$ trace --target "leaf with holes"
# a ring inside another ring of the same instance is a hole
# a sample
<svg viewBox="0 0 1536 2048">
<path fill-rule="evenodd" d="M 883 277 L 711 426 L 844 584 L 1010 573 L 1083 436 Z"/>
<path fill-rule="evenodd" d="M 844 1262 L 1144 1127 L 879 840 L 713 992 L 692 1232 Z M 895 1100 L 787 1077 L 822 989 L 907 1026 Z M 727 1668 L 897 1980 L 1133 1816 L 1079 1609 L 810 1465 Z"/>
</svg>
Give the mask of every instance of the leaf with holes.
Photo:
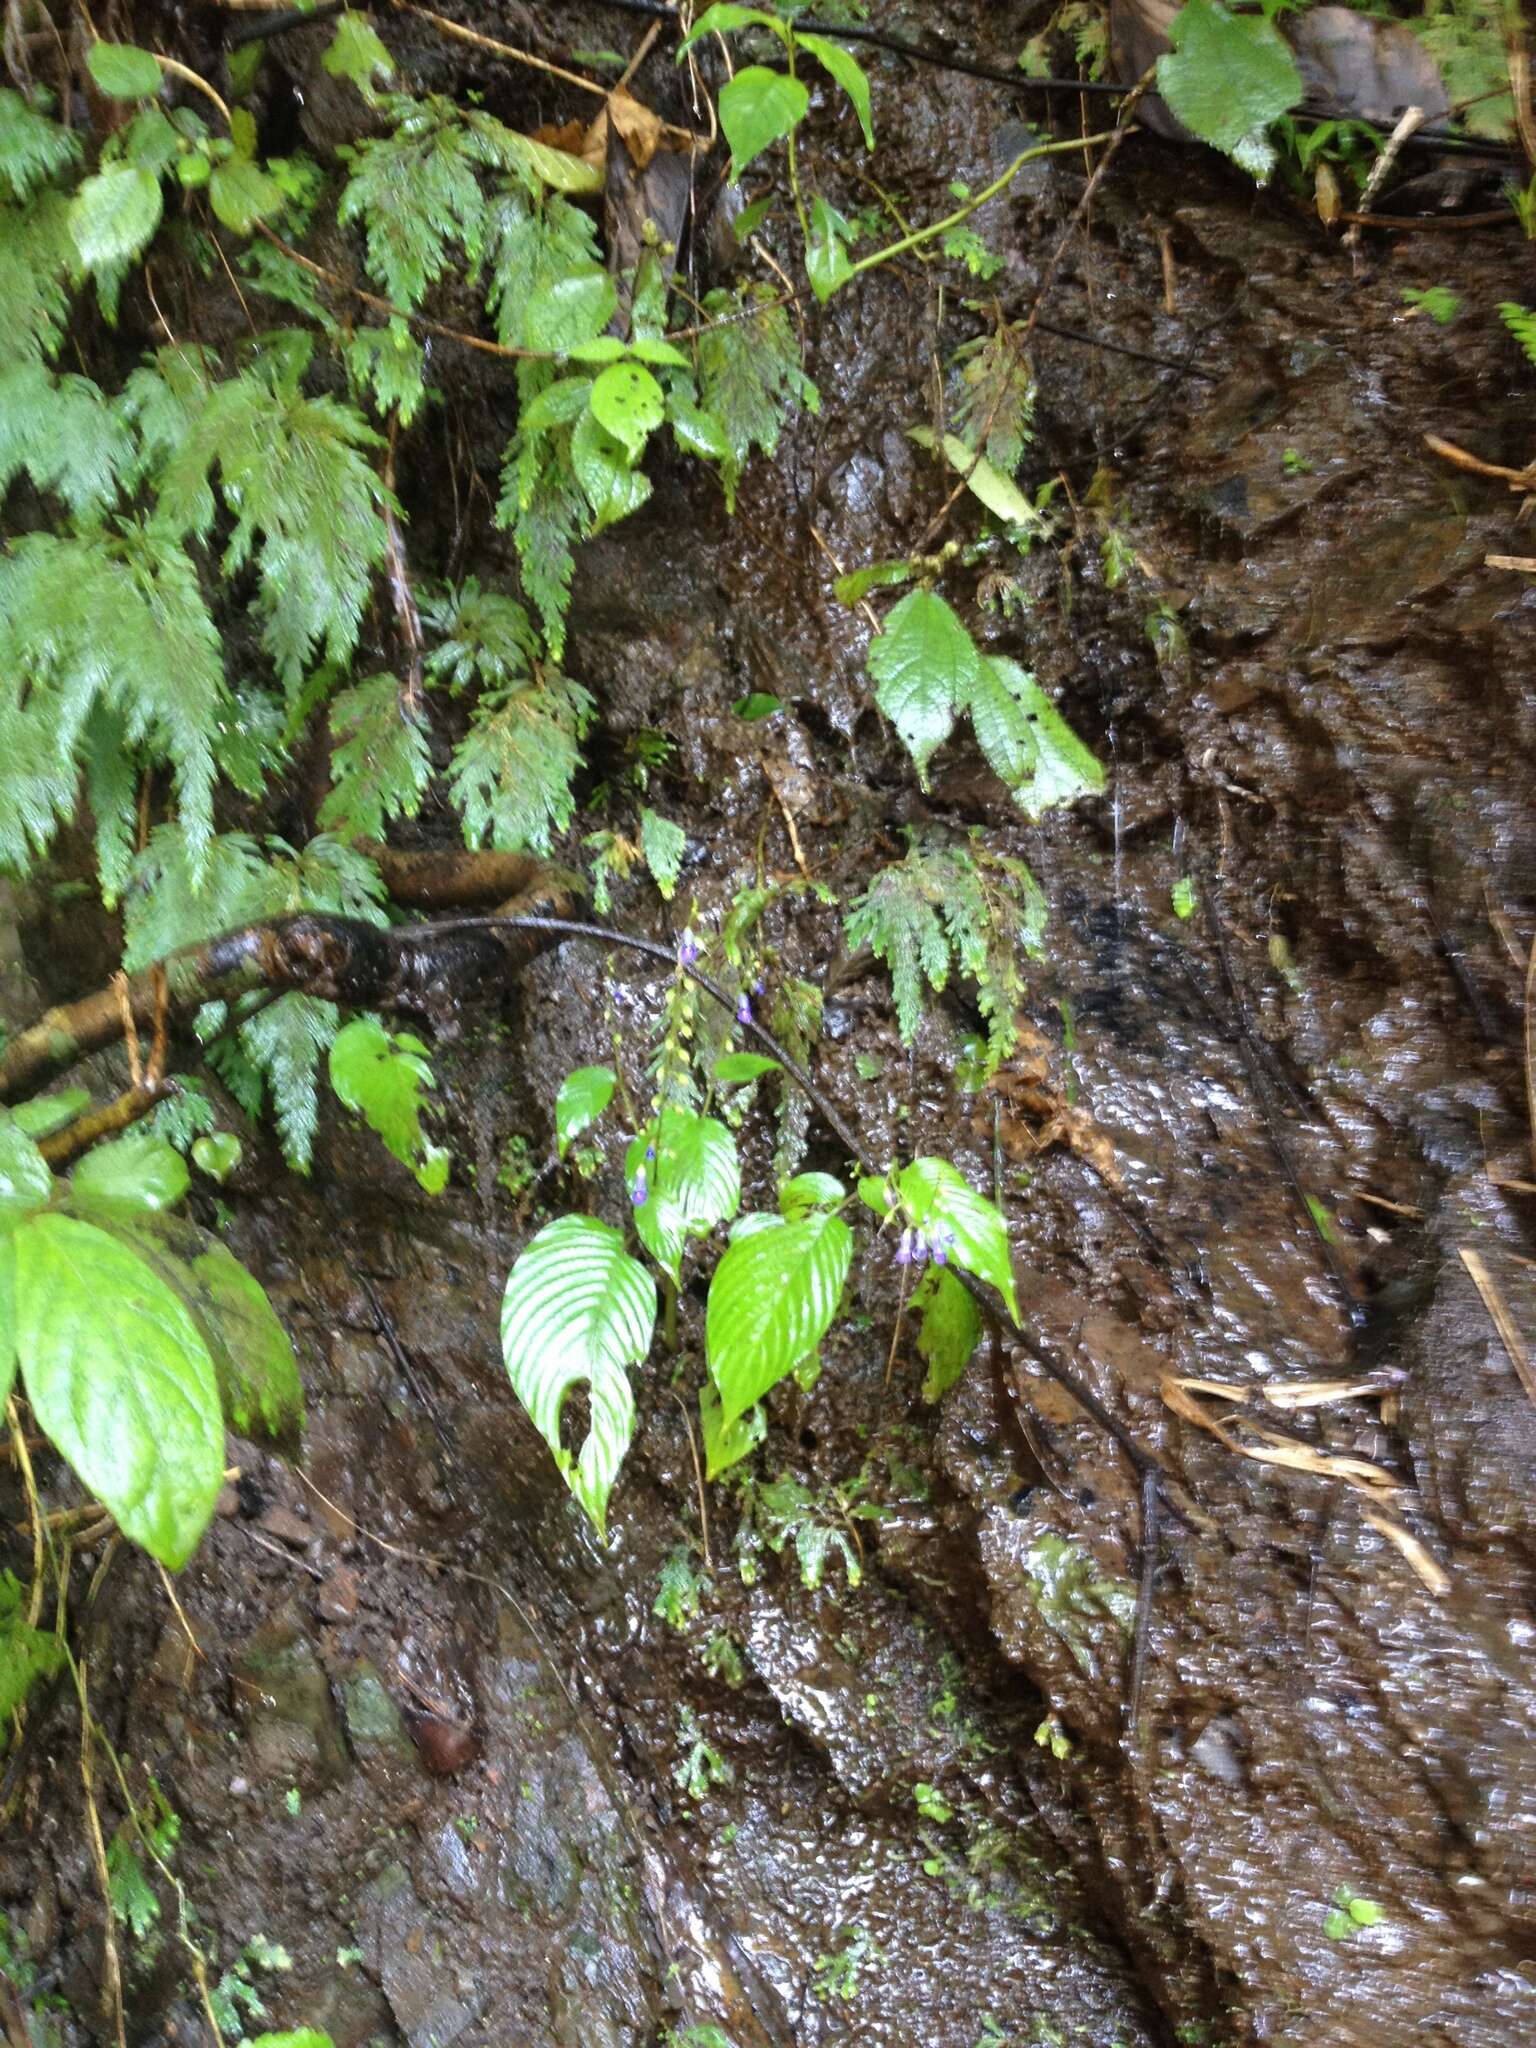
<svg viewBox="0 0 1536 2048">
<path fill-rule="evenodd" d="M 951 735 L 956 712 L 970 702 L 982 659 L 970 635 L 948 603 L 933 592 L 919 589 L 909 593 L 893 608 L 868 654 L 868 669 L 877 684 L 877 702 L 896 727 L 922 779 L 934 750 Z"/>
<path fill-rule="evenodd" d="M 642 1363 L 650 1348 L 656 1313 L 656 1282 L 625 1250 L 619 1232 L 593 1218 L 567 1214 L 542 1229 L 514 1263 L 503 1298 L 501 1325 L 503 1354 L 514 1392 L 553 1454 L 564 1479 L 600 1533 L 604 1535 L 607 1503 L 634 1428 L 634 1402 L 625 1367 Z M 580 1382 L 589 1388 L 590 1428 L 577 1457 L 561 1441 L 561 1414 L 568 1393 Z"/>
<path fill-rule="evenodd" d="M 428 1139 L 420 1125 L 425 1093 L 436 1085 L 425 1045 L 411 1034 L 388 1032 L 376 1017 L 359 1017 L 339 1031 L 329 1051 L 329 1071 L 334 1091 L 347 1107 L 362 1115 L 396 1157 L 408 1166 L 426 1193 L 439 1194 L 447 1183 L 451 1154 Z"/>
<path fill-rule="evenodd" d="M 595 417 L 626 449 L 633 462 L 643 453 L 649 435 L 665 418 L 665 400 L 660 386 L 650 372 L 636 361 L 620 361 L 601 372 L 592 387 L 590 402 Z"/>
<path fill-rule="evenodd" d="M 723 1424 L 733 1423 L 816 1349 L 836 1313 L 851 1260 L 852 1234 L 838 1216 L 821 1213 L 735 1239 L 722 1258 L 711 1281 L 706 1314 L 706 1342 L 710 1374 L 721 1395 Z"/>
<path fill-rule="evenodd" d="M 1105 770 L 1040 687 L 1034 676 L 1003 656 L 981 658 L 968 703 L 977 740 L 994 772 L 1007 784 L 1017 804 L 1033 822 L 1047 810 L 1072 803 L 1083 796 L 1101 793 L 1105 786 Z"/>
<path fill-rule="evenodd" d="M 572 1141 L 597 1121 L 607 1107 L 616 1087 L 615 1070 L 602 1064 L 576 1070 L 566 1077 L 557 1094 L 554 1111 L 558 1155 L 563 1160 Z"/>
<path fill-rule="evenodd" d="M 89 1490 L 102 1500 L 127 1536 L 172 1570 L 186 1563 L 210 1520 L 223 1481 L 224 1429 L 214 1368 L 206 1345 L 184 1304 L 135 1252 L 95 1225 L 59 1214 L 33 1216 L 15 1235 L 16 1339 L 21 1375 L 37 1422 Z"/>
<path fill-rule="evenodd" d="M 809 90 L 798 80 L 758 65 L 744 67 L 720 92 L 718 105 L 720 122 L 732 151 L 730 177 L 738 180 L 747 166 L 766 149 L 789 134 L 804 116 L 809 106 Z"/>
<path fill-rule="evenodd" d="M 898 1175 L 897 1189 L 906 1221 L 935 1249 L 977 1278 L 991 1284 L 1002 1297 L 1016 1326 L 1020 1323 L 1006 1224 L 996 1204 L 977 1193 L 948 1161 L 933 1157 L 920 1157 Z"/>
</svg>

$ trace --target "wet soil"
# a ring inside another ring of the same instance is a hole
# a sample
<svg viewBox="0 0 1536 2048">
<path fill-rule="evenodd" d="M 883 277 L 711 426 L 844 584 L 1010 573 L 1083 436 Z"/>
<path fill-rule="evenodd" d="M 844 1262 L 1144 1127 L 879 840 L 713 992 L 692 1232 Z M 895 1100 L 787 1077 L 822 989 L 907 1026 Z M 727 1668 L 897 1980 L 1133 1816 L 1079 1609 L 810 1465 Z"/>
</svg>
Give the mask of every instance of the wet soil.
<svg viewBox="0 0 1536 2048">
<path fill-rule="evenodd" d="M 1052 903 L 1048 947 L 1029 977 L 1030 1056 L 980 1095 L 956 1083 L 974 1016 L 954 990 L 903 1050 L 882 978 L 842 974 L 834 913 L 778 915 L 773 972 L 830 986 L 816 1070 L 878 1154 L 942 1150 L 1006 1201 L 1026 1330 L 928 1409 L 895 1268 L 865 1259 L 814 1390 L 779 1390 L 759 1473 L 799 1483 L 835 1543 L 821 1585 L 756 1538 L 744 1495 L 715 1487 L 702 1525 L 686 1417 L 700 1374 L 700 1290 L 684 1290 L 677 1348 L 637 1376 L 641 1426 L 600 1548 L 511 1399 L 496 1353 L 499 1285 L 558 1184 L 516 1200 L 496 1180 L 509 1138 L 543 1161 L 558 1080 L 614 1048 L 637 1076 L 662 984 L 572 943 L 438 1053 L 460 1171 L 432 1203 L 365 1142 L 333 1127 L 307 1187 L 254 1152 L 228 1195 L 231 1239 L 268 1285 L 301 1346 L 311 1418 L 299 1468 L 237 1445 L 243 1480 L 178 1591 L 199 1655 L 143 1559 L 115 1564 L 88 1625 L 98 1715 L 184 1818 L 176 1864 L 222 1970 L 256 1937 L 285 1946 L 292 1969 L 246 1968 L 273 2019 L 357 2043 L 623 2045 L 713 2024 L 733 2043 L 1160 2044 L 1509 2048 L 1536 2035 L 1534 1525 L 1536 1414 L 1461 1254 L 1479 1254 L 1519 1330 L 1536 1333 L 1522 991 L 1536 908 L 1531 782 L 1536 589 L 1484 557 L 1525 551 L 1508 491 L 1449 469 L 1421 446 L 1429 430 L 1510 466 L 1530 459 L 1531 385 L 1491 309 L 1531 288 L 1515 232 L 1443 229 L 1368 240 L 1357 264 L 1302 210 L 1195 151 L 1146 138 L 1128 143 L 1058 274 L 1051 317 L 1201 367 L 1202 378 L 1040 337 L 1040 435 L 1025 480 L 1064 475 L 1079 505 L 1104 471 L 1133 565 L 1110 588 L 1091 514 L 1029 560 L 987 643 L 1032 667 L 1112 770 L 1105 798 L 1029 828 L 963 742 L 939 755 L 925 795 L 870 703 L 864 619 L 834 602 L 831 566 L 902 553 L 947 492 L 900 432 L 932 411 L 932 361 L 978 326 L 923 268 L 880 274 L 804 323 L 823 406 L 747 477 L 733 522 L 706 479 L 662 471 L 652 505 L 583 553 L 568 666 L 598 694 L 606 754 L 653 730 L 677 744 L 652 793 L 690 833 L 684 888 L 708 919 L 763 862 L 793 873 L 785 804 L 816 876 L 851 895 L 914 822 L 971 831 L 1031 863 Z M 99 1907 L 74 1793 L 75 1725 L 61 1709 L 31 1757 L 22 1825 L 0 1853 L 0 1899 L 63 2008 L 35 2022 L 39 2042 L 101 2039 Z M 880 179 L 922 217 L 1008 159 L 1021 109 L 1000 87 L 877 60 Z M 434 466 L 401 481 L 420 540 L 493 577 L 507 560 L 461 471 L 477 460 L 490 484 L 511 401 L 476 368 L 451 388 L 444 452 L 470 523 L 457 529 Z M 1140 1716 L 1125 1716 L 1140 1523 L 1134 1473 L 1044 1369 L 1061 1356 L 1171 1475 Z M 1083 187 L 1064 158 L 982 222 L 1008 261 L 992 291 L 1021 313 Z M 1291 1442 L 1385 1468 L 1394 1492 L 1240 1454 L 1276 1441 L 1200 1426 L 1275 1382 L 1359 1379 L 1366 1397 L 1243 1411 Z M 132 2040 L 202 2041 L 181 1952 L 163 1925 L 131 1950 Z M 962 48 L 1006 64 L 1024 28 L 961 0 L 931 13 Z M 1092 1123 L 1113 1156 L 1029 1145 L 1031 1085 Z M 856 138 L 820 108 L 813 175 L 858 205 Z M 1452 327 L 1405 316 L 1402 289 L 1438 282 L 1464 295 Z M 671 920 L 638 882 L 615 891 L 614 922 L 664 934 Z M 582 1199 L 607 1214 L 620 1181 L 619 1139 Z M 729 706 L 756 689 L 790 708 L 749 726 Z M 749 1172 L 769 1184 L 772 1139 L 751 1137 Z M 804 1163 L 844 1163 L 812 1124 Z M 1168 1403 L 1170 1378 L 1229 1389 Z"/>
</svg>

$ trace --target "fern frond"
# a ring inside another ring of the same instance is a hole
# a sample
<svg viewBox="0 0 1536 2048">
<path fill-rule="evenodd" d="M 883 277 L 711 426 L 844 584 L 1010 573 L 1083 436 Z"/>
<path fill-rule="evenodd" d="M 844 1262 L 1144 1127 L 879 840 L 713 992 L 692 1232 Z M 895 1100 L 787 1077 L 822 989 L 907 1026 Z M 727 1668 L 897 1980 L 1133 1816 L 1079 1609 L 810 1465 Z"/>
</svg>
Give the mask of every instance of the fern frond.
<svg viewBox="0 0 1536 2048">
<path fill-rule="evenodd" d="M 155 827 L 144 849 L 134 858 L 131 877 L 123 898 L 125 970 L 133 974 L 183 946 L 195 944 L 271 913 L 271 875 L 258 841 L 243 833 L 219 834 L 210 841 L 196 869 L 189 858 L 185 836 L 171 823 Z"/>
<path fill-rule="evenodd" d="M 557 194 L 512 186 L 491 201 L 486 224 L 489 281 L 487 303 L 503 347 L 528 345 L 524 317 L 533 297 L 570 276 L 603 270 L 595 222 L 588 214 Z"/>
<path fill-rule="evenodd" d="M 319 1094 L 317 1080 L 321 1060 L 338 1032 L 340 1016 L 335 1004 L 304 995 L 287 995 L 260 1012 L 240 1027 L 240 1046 L 265 1079 L 286 1160 L 297 1172 L 308 1173 L 318 1121 Z"/>
<path fill-rule="evenodd" d="M 21 201 L 80 159 L 80 143 L 74 133 L 36 109 L 23 95 L 9 88 L 0 88 L 0 179 L 9 185 L 14 199 Z"/>
<path fill-rule="evenodd" d="M 338 207 L 338 222 L 363 224 L 369 270 L 396 304 L 414 310 L 431 285 L 449 268 L 456 247 L 474 264 L 482 250 L 486 204 L 477 173 L 482 166 L 500 166 L 507 159 L 496 138 L 500 125 L 487 116 L 470 117 L 444 98 L 392 95 L 385 103 L 397 120 L 393 133 L 358 143 L 353 153 L 351 174 Z"/>
<path fill-rule="evenodd" d="M 37 358 L 52 359 L 62 341 L 70 306 L 69 282 L 77 256 L 69 224 L 69 202 L 62 193 L 44 192 L 23 208 L 0 203 L 0 361 L 19 362 Z"/>
<path fill-rule="evenodd" d="M 391 818 L 416 814 L 431 774 L 431 757 L 425 726 L 402 701 L 400 684 L 388 673 L 373 676 L 343 692 L 333 703 L 329 726 L 338 743 L 331 756 L 333 786 L 319 809 L 321 827 L 346 839 L 380 840 Z"/>
<path fill-rule="evenodd" d="M 770 457 L 775 453 L 788 408 L 798 400 L 813 412 L 820 411 L 817 387 L 801 372 L 795 331 L 785 308 L 771 303 L 772 295 L 763 286 L 747 286 L 737 296 L 719 289 L 706 296 L 703 309 L 708 320 L 732 322 L 701 334 L 698 344 L 699 391 L 702 408 L 720 427 L 731 455 L 721 466 L 728 507 L 734 509 L 735 487 L 754 447 Z M 735 317 L 757 306 L 753 318 Z"/>
<path fill-rule="evenodd" d="M 1497 308 L 1506 327 L 1522 349 L 1531 363 L 1536 366 L 1536 313 L 1515 302 L 1501 302 Z"/>
<path fill-rule="evenodd" d="M 355 328 L 344 345 L 343 354 L 355 389 L 368 395 L 382 418 L 397 412 L 401 427 L 410 427 L 426 398 L 425 352 L 404 321 L 392 318 L 385 326 Z"/>
<path fill-rule="evenodd" d="M 477 578 L 470 576 L 458 590 L 450 589 L 422 605 L 423 621 L 442 641 L 426 659 L 426 671 L 434 681 L 445 683 L 454 694 L 477 682 L 488 688 L 507 687 L 527 679 L 540 650 L 537 636 L 524 607 L 502 593 L 484 590 Z"/>
<path fill-rule="evenodd" d="M 103 902 L 110 908 L 115 907 L 129 878 L 134 856 L 139 767 L 123 718 L 100 705 L 86 722 L 80 748 L 86 798 L 94 822 L 98 878 Z"/>
<path fill-rule="evenodd" d="M 475 709 L 467 735 L 455 751 L 450 773 L 453 797 L 462 814 L 467 845 L 511 852 L 529 848 L 547 854 L 553 835 L 569 823 L 575 805 L 571 786 L 581 763 L 578 742 L 590 723 L 593 707 L 589 693 L 569 679 L 554 673 L 522 689 L 490 691 Z"/>
<path fill-rule="evenodd" d="M 1032 437 L 1035 385 L 1019 328 L 1000 322 L 991 332 L 957 351 L 962 387 L 954 412 L 961 437 L 969 449 L 978 450 L 1006 477 L 1014 477 Z"/>
<path fill-rule="evenodd" d="M 569 453 L 545 442 L 535 460 L 526 460 L 515 439 L 510 447 L 497 514 L 498 524 L 511 527 L 518 554 L 523 590 L 538 610 L 551 657 L 558 662 L 564 652 L 566 615 L 574 569 L 574 545 L 584 531 L 589 516 L 585 496 L 572 470 Z"/>
<path fill-rule="evenodd" d="M 0 373 L 0 499 L 18 474 L 25 471 L 38 489 L 55 492 L 78 518 L 106 510 L 117 494 L 120 479 L 130 471 L 135 450 L 132 438 L 118 411 L 94 382 L 79 375 L 54 376 L 37 360 Z"/>
<path fill-rule="evenodd" d="M 924 982 L 937 993 L 947 984 L 951 954 L 924 861 L 911 853 L 906 860 L 883 870 L 850 910 L 844 923 L 850 948 L 866 946 L 890 971 L 899 1027 L 904 1043 L 912 1043 L 922 1018 Z"/>
</svg>

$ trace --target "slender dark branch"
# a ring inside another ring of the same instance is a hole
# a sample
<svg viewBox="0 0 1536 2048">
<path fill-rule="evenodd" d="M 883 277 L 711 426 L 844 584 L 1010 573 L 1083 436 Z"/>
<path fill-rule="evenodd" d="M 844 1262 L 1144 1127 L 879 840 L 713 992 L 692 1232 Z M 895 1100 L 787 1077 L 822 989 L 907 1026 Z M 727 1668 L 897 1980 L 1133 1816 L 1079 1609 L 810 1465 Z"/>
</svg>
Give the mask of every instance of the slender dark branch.
<svg viewBox="0 0 1536 2048">
<path fill-rule="evenodd" d="M 1134 1749 L 1149 1650 L 1157 1571 L 1160 1561 L 1160 1515 L 1161 1491 L 1159 1473 L 1150 1467 L 1142 1473 L 1141 1496 L 1141 1546 L 1136 1613 L 1125 1721 L 1127 1738 Z"/>
</svg>

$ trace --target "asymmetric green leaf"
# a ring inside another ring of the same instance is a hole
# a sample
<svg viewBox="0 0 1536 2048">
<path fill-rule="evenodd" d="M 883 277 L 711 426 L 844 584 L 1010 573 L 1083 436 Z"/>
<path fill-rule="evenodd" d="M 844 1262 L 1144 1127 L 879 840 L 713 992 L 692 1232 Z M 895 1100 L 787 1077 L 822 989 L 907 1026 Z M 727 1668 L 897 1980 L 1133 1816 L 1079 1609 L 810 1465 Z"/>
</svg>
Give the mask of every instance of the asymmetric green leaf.
<svg viewBox="0 0 1536 2048">
<path fill-rule="evenodd" d="M 169 1209 L 182 1199 L 190 1184 L 190 1175 L 181 1154 L 165 1140 L 135 1131 L 95 1147 L 74 1167 L 69 1183 L 72 1199 L 84 1211 L 97 1206 L 155 1211 Z"/>
<path fill-rule="evenodd" d="M 420 1125 L 425 1093 L 436 1085 L 424 1043 L 409 1033 L 391 1033 L 373 1016 L 355 1018 L 338 1033 L 329 1051 L 329 1075 L 340 1101 L 363 1117 L 397 1159 L 406 1164 L 427 1193 L 438 1194 L 447 1183 L 451 1154 L 428 1139 Z"/>
<path fill-rule="evenodd" d="M 47 1213 L 23 1224 L 15 1239 L 17 1351 L 23 1380 L 36 1420 L 86 1486 L 103 1501 L 127 1536 L 172 1570 L 187 1562 L 209 1521 L 223 1480 L 224 1429 L 214 1368 L 206 1345 L 184 1304 L 141 1258 L 105 1230 L 71 1217 Z"/>
<path fill-rule="evenodd" d="M 152 53 L 140 47 L 97 40 L 86 51 L 86 61 L 93 80 L 102 92 L 111 97 L 134 99 L 150 97 L 159 92 L 163 74 Z"/>
<path fill-rule="evenodd" d="M 87 271 L 101 271 L 126 262 L 145 248 L 159 224 L 162 211 L 160 180 L 149 169 L 118 162 L 84 181 L 71 205 L 70 222 L 81 264 Z"/>
<path fill-rule="evenodd" d="M 567 1076 L 557 1093 L 554 1110 L 558 1154 L 563 1160 L 572 1141 L 594 1123 L 602 1115 L 613 1095 L 617 1079 L 614 1069 L 603 1064 L 576 1070 Z"/>
<path fill-rule="evenodd" d="M 883 631 L 870 646 L 867 668 L 877 684 L 877 700 L 905 744 L 922 779 L 934 750 L 950 736 L 956 713 L 970 702 L 981 658 L 968 631 L 946 601 L 934 592 L 918 589 L 901 599 L 887 617 Z"/>
<path fill-rule="evenodd" d="M 721 1396 L 723 1426 L 734 1422 L 817 1348 L 837 1311 L 852 1254 L 852 1236 L 846 1224 L 836 1215 L 821 1213 L 734 1240 L 723 1256 L 711 1281 L 706 1314 L 706 1341 L 710 1374 Z"/>
<path fill-rule="evenodd" d="M 514 1263 L 503 1298 L 501 1325 L 503 1354 L 515 1394 L 549 1447 L 565 1480 L 602 1536 L 609 1497 L 633 1430 L 634 1402 L 625 1367 L 641 1363 L 650 1349 L 656 1313 L 656 1282 L 625 1250 L 619 1233 L 595 1218 L 567 1214 L 542 1229 Z M 566 1396 L 578 1382 L 589 1386 L 590 1428 L 577 1458 L 562 1443 L 561 1418 Z"/>
<path fill-rule="evenodd" d="M 809 106 L 809 90 L 798 80 L 758 65 L 743 67 L 720 92 L 718 104 L 720 122 L 732 151 L 730 176 L 736 180 L 758 155 L 788 134 L 804 116 Z"/>
<path fill-rule="evenodd" d="M 980 1307 L 950 1269 L 930 1264 L 913 1292 L 910 1307 L 918 1318 L 917 1349 L 928 1367 L 920 1393 L 924 1402 L 935 1403 L 961 1377 L 979 1342 L 983 1327 Z"/>
<path fill-rule="evenodd" d="M 795 37 L 797 47 L 810 52 L 848 96 L 858 117 L 867 148 L 872 150 L 875 146 L 871 115 L 871 99 L 868 79 L 855 58 L 842 46 L 816 34 L 797 31 Z"/>
<path fill-rule="evenodd" d="M 951 1163 L 933 1156 L 915 1159 L 898 1177 L 897 1187 L 906 1221 L 934 1247 L 944 1249 L 948 1259 L 997 1289 L 1017 1326 L 1020 1320 L 1006 1226 L 1001 1213 L 993 1202 L 974 1191 Z"/>
</svg>

